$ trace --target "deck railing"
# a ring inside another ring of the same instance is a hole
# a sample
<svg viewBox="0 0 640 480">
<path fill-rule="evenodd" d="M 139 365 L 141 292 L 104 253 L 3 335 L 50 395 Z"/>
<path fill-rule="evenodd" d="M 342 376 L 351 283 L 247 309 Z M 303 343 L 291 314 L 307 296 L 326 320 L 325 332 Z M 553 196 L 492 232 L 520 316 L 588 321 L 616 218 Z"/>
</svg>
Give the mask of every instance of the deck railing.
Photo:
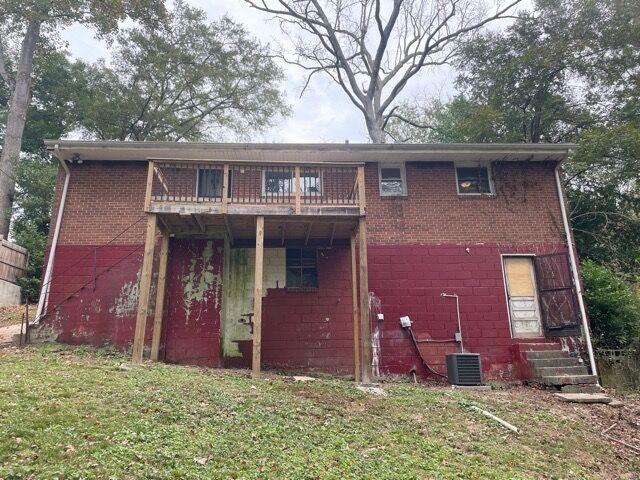
<svg viewBox="0 0 640 480">
<path fill-rule="evenodd" d="M 360 207 L 364 196 L 364 171 L 361 165 L 305 165 L 176 161 L 149 161 L 149 172 L 147 197 L 149 203 L 154 202 L 166 204 L 218 204 L 225 207 L 232 205 L 261 206 L 268 205 L 291 206 L 295 213 L 301 213 L 302 207 L 344 207 Z"/>
</svg>

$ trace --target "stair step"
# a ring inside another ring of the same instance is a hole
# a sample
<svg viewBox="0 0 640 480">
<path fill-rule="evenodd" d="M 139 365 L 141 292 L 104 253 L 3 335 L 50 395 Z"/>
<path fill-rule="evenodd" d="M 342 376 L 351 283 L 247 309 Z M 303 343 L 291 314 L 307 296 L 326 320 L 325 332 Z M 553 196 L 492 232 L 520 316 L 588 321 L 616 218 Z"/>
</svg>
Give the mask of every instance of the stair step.
<svg viewBox="0 0 640 480">
<path fill-rule="evenodd" d="M 524 352 L 527 359 L 539 359 L 562 358 L 568 358 L 570 357 L 569 353 L 563 350 L 559 349 L 552 350 L 526 351 Z"/>
<path fill-rule="evenodd" d="M 581 384 L 577 385 L 565 385 L 560 388 L 563 393 L 600 393 L 604 390 L 597 384 Z"/>
<path fill-rule="evenodd" d="M 579 366 L 584 365 L 580 358 L 573 357 L 569 357 L 565 358 L 534 358 L 528 359 L 534 368 L 543 367 L 566 367 Z"/>
<path fill-rule="evenodd" d="M 589 371 L 587 367 L 583 365 L 576 366 L 561 366 L 535 367 L 534 370 L 537 376 L 541 377 L 562 376 L 566 375 L 570 376 L 583 375 L 588 375 Z"/>
<path fill-rule="evenodd" d="M 570 385 L 597 384 L 597 377 L 594 375 L 559 375 L 557 376 L 546 376 L 536 379 L 537 382 L 547 385 L 552 385 L 557 386 Z"/>
</svg>

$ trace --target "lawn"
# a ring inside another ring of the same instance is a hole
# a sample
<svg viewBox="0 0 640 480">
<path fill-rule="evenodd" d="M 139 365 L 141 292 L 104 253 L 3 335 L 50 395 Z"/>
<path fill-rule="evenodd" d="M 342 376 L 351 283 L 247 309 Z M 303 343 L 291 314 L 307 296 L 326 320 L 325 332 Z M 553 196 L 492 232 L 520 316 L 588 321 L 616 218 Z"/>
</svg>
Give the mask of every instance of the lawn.
<svg viewBox="0 0 640 480">
<path fill-rule="evenodd" d="M 621 414 L 608 406 L 564 405 L 547 393 L 523 388 L 488 392 L 464 392 L 402 383 L 384 384 L 389 396 L 379 397 L 359 392 L 350 381 L 326 378 L 310 382 L 296 382 L 285 376 L 269 375 L 268 379 L 252 382 L 244 372 L 179 367 L 160 364 L 131 368 L 123 364 L 127 359 L 111 351 L 46 346 L 0 350 L 0 478 L 119 478 L 308 478 L 312 479 L 375 478 L 509 479 L 526 478 L 638 478 L 639 458 L 601 437 L 600 432 Z M 516 435 L 470 409 L 470 405 L 480 405 L 522 429 Z"/>
</svg>

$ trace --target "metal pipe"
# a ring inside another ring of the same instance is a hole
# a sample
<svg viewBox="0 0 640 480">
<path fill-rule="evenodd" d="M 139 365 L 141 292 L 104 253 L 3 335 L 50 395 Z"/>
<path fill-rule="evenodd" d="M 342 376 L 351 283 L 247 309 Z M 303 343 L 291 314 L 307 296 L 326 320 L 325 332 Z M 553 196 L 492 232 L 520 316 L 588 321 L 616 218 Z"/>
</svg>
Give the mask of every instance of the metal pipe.
<svg viewBox="0 0 640 480">
<path fill-rule="evenodd" d="M 52 274 L 56 251 L 66 200 L 69 182 L 70 182 L 70 171 L 64 159 L 58 157 L 61 165 L 65 173 L 65 177 L 61 199 L 57 214 L 56 223 L 47 265 L 39 298 L 35 322 L 38 323 L 47 310 Z M 59 146 L 57 143 L 53 149 L 57 157 Z"/>
<path fill-rule="evenodd" d="M 558 196 L 562 217 L 569 253 L 571 268 L 581 315 L 582 325 L 586 341 L 591 370 L 592 374 L 597 376 L 597 369 L 594 356 L 589 325 L 582 295 L 582 288 L 578 272 L 577 264 L 575 256 L 573 236 L 569 224 L 567 215 L 564 195 L 559 173 L 560 165 L 559 162 L 554 171 Z"/>
<path fill-rule="evenodd" d="M 441 292 L 441 297 L 450 298 L 455 298 L 456 300 L 457 319 L 458 325 L 458 331 L 460 338 L 460 343 L 461 353 L 465 353 L 464 351 L 462 331 L 461 328 L 461 322 L 459 304 L 459 296 L 456 294 L 450 294 L 443 292 L 442 294 Z"/>
</svg>

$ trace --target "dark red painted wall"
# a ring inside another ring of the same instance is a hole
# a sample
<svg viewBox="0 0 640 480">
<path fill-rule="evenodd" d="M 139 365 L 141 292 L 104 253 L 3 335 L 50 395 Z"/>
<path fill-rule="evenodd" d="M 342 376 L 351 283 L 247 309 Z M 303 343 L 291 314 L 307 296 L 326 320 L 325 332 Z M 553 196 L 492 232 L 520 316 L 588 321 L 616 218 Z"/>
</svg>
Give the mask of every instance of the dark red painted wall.
<svg viewBox="0 0 640 480">
<path fill-rule="evenodd" d="M 46 325 L 53 327 L 57 341 L 74 344 L 111 345 L 124 349 L 129 348 L 133 340 L 137 308 L 139 273 L 141 268 L 143 245 L 111 245 L 99 248 L 85 245 L 60 245 L 57 250 Z M 221 242 L 217 241 L 172 239 L 168 265 L 162 351 L 166 361 L 198 365 L 217 366 L 219 362 L 219 344 L 220 320 L 218 304 L 220 297 L 220 278 L 222 266 Z M 185 294 L 185 284 L 199 284 L 205 267 L 215 280 L 201 297 L 188 303 L 189 295 Z M 155 264 L 150 315 L 147 320 L 146 345 L 150 345 L 158 266 Z M 211 242 L 213 255 L 206 264 L 201 261 L 207 242 Z M 186 279 L 192 271 L 193 275 L 190 283 Z"/>
<path fill-rule="evenodd" d="M 285 368 L 315 369 L 331 372 L 352 374 L 354 362 L 350 249 L 337 247 L 319 250 L 318 259 L 318 290 L 310 292 L 294 292 L 283 289 L 269 289 L 263 300 L 262 350 L 263 365 Z"/>
<path fill-rule="evenodd" d="M 455 299 L 440 297 L 442 292 L 459 294 L 462 331 L 466 351 L 481 353 L 485 377 L 492 379 L 511 379 L 519 376 L 518 367 L 513 348 L 517 343 L 530 341 L 511 338 L 500 254 L 537 254 L 566 251 L 562 244 L 529 244 L 511 245 L 489 244 L 470 244 L 464 245 L 396 246 L 369 246 L 369 288 L 380 298 L 385 319 L 382 323 L 381 358 L 382 373 L 407 374 L 413 367 L 422 374 L 426 374 L 407 332 L 400 327 L 398 318 L 407 314 L 413 322 L 413 331 L 419 339 L 452 339 L 457 329 L 457 321 Z M 452 342 L 448 344 L 421 344 L 421 349 L 429 364 L 444 374 L 445 354 L 459 352 L 459 345 Z"/>
<path fill-rule="evenodd" d="M 109 344 L 124 348 L 132 343 L 137 303 L 137 283 L 142 260 L 143 245 L 114 245 L 98 248 L 88 245 L 59 245 L 57 251 L 49 301 L 48 316 L 44 322 L 54 328 L 58 341 L 74 344 L 88 344 L 98 346 Z"/>
<path fill-rule="evenodd" d="M 222 297 L 221 285 L 222 271 L 222 240 L 201 240 L 171 239 L 169 260 L 167 268 L 167 283 L 163 331 L 163 354 L 161 358 L 168 362 L 215 367 L 219 366 L 220 358 L 220 308 Z M 212 252 L 212 256 L 205 255 L 208 248 Z M 206 286 L 206 290 L 200 290 L 201 286 Z"/>
</svg>

